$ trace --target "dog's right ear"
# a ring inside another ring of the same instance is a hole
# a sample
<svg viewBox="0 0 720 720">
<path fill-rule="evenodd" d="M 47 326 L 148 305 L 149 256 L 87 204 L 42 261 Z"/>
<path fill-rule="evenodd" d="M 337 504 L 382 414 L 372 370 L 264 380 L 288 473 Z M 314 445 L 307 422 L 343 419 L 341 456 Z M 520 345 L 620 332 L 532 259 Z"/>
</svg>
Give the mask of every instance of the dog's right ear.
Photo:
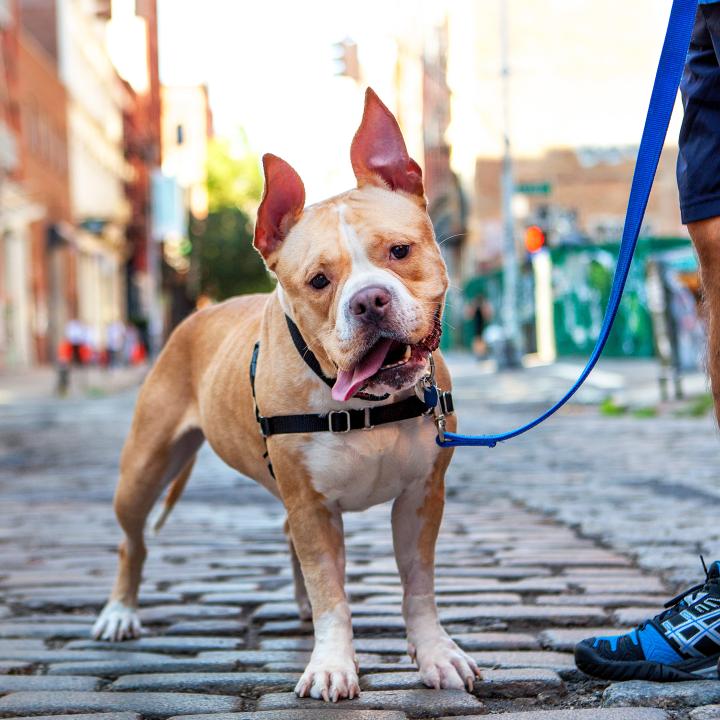
<svg viewBox="0 0 720 720">
<path fill-rule="evenodd" d="M 305 189 L 301 179 L 297 173 L 287 162 L 272 154 L 265 154 L 262 159 L 265 182 L 264 193 L 257 214 L 253 244 L 266 261 L 275 253 L 291 228 L 297 221 L 302 213 L 305 202 Z"/>
<path fill-rule="evenodd" d="M 361 123 L 353 139 L 351 147 L 351 162 L 359 187 L 370 184 L 396 191 L 402 191 L 419 198 L 424 202 L 424 193 L 421 168 L 409 155 L 398 122 L 390 111 L 371 88 L 366 88 L 364 112 Z"/>
</svg>

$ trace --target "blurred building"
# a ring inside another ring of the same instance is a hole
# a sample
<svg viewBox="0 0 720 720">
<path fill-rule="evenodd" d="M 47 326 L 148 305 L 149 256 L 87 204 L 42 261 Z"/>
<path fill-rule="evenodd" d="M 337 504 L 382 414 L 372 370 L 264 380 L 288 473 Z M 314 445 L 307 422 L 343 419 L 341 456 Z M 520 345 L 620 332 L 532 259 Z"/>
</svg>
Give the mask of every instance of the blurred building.
<svg viewBox="0 0 720 720">
<path fill-rule="evenodd" d="M 212 116 L 209 103 L 207 87 L 203 84 L 192 86 L 163 86 L 162 91 L 162 169 L 165 174 L 175 178 L 187 195 L 188 210 L 195 218 L 204 218 L 207 214 L 208 206 L 206 165 L 208 142 L 212 135 Z"/>
<path fill-rule="evenodd" d="M 451 167 L 451 150 L 447 133 L 451 119 L 451 92 L 447 78 L 448 24 L 447 16 L 443 15 L 439 21 L 426 30 L 422 54 L 423 82 L 422 86 L 424 183 L 428 202 L 428 210 L 452 282 L 458 285 L 462 274 L 461 253 L 466 233 L 466 202 L 459 178 Z"/>
<path fill-rule="evenodd" d="M 452 280 L 459 281 L 462 243 L 465 236 L 466 204 L 460 181 L 451 165 L 451 149 L 447 135 L 450 124 L 452 95 L 448 80 L 448 44 L 449 40 L 448 3 L 444 0 L 429 2 L 422 0 L 412 15 L 402 24 L 389 31 L 391 42 L 384 47 L 356 45 L 350 38 L 336 44 L 339 75 L 350 78 L 356 82 L 359 95 L 369 85 L 377 91 L 398 120 L 409 154 L 421 165 L 429 213 Z"/>
<path fill-rule="evenodd" d="M 110 0 L 21 0 L 23 23 L 27 31 L 57 65 L 59 77 L 67 93 L 67 130 L 70 207 L 73 226 L 72 241 L 77 257 L 77 317 L 87 327 L 87 343 L 98 349 L 104 348 L 106 328 L 112 323 L 125 318 L 125 271 L 126 251 L 125 229 L 130 216 L 130 208 L 125 196 L 125 185 L 131 178 L 131 169 L 124 156 L 123 109 L 129 101 L 128 93 L 117 73 L 109 54 L 107 41 L 108 23 L 112 14 Z"/>
<path fill-rule="evenodd" d="M 125 186 L 126 197 L 129 205 L 129 217 L 126 229 L 127 255 L 125 275 L 127 319 L 139 328 L 148 346 L 154 346 L 162 331 L 158 248 L 152 236 L 152 176 L 158 171 L 161 161 L 161 93 L 158 65 L 157 0 L 116 0 L 108 28 L 111 59 L 124 81 L 127 100 L 123 109 L 124 152 L 131 171 Z"/>
<path fill-rule="evenodd" d="M 208 143 L 213 133 L 212 118 L 207 89 L 204 85 L 188 86 L 162 86 L 162 177 L 158 179 L 158 185 L 164 188 L 165 201 L 159 209 L 158 240 L 162 242 L 164 266 L 164 286 L 167 297 L 165 327 L 169 331 L 194 309 L 197 290 L 196 274 L 190 264 L 188 232 L 189 223 L 201 223 L 208 215 L 207 172 Z"/>
<path fill-rule="evenodd" d="M 545 0 L 529 4 L 495 0 L 483 3 L 453 3 L 448 5 L 448 82 L 451 89 L 452 118 L 448 131 L 454 169 L 460 176 L 469 201 L 468 235 L 463 254 L 463 274 L 468 278 L 481 267 L 498 266 L 502 244 L 500 182 L 500 166 L 505 132 L 510 136 L 517 191 L 513 203 L 519 245 L 526 222 L 544 222 L 556 240 L 574 235 L 598 242 L 619 238 L 630 182 L 631 172 L 671 3 L 651 0 L 567 3 Z M 679 221 L 674 165 L 677 149 L 672 147 L 681 114 L 676 112 L 646 217 L 646 229 L 654 235 L 687 236 Z M 506 10 L 509 72 L 505 86 L 502 72 L 501 13 Z M 504 91 L 510 108 L 505 128 L 503 114 Z M 622 18 L 623 41 L 619 39 L 618 18 Z M 607 52 L 609 38 L 614 38 L 612 54 Z"/>
<path fill-rule="evenodd" d="M 42 216 L 42 208 L 35 203 L 22 184 L 21 119 L 20 53 L 21 35 L 18 0 L 3 0 L 0 4 L 0 367 L 21 367 L 29 365 L 34 359 L 32 329 L 34 320 L 32 290 L 30 278 L 31 264 L 31 225 Z"/>
<path fill-rule="evenodd" d="M 29 280 L 32 300 L 30 324 L 35 362 L 44 363 L 52 359 L 63 335 L 66 323 L 77 314 L 76 258 L 70 198 L 67 135 L 67 98 L 65 89 L 59 78 L 55 61 L 30 34 L 21 29 L 18 48 L 19 99 L 21 114 L 21 146 L 22 178 L 26 191 L 42 215 L 31 225 L 28 246 L 30 262 Z"/>
<path fill-rule="evenodd" d="M 530 225 L 540 226 L 546 233 L 548 243 L 553 245 L 613 242 L 621 236 L 637 149 L 633 146 L 622 147 L 564 148 L 549 150 L 538 157 L 516 157 L 513 162 L 516 188 L 514 203 L 519 253 L 524 228 Z M 465 251 L 465 276 L 471 275 L 489 266 L 498 266 L 502 254 L 500 177 L 502 168 L 500 158 L 478 158 L 475 173 L 475 187 L 472 219 L 475 230 L 475 242 L 468 245 Z M 644 221 L 643 235 L 659 237 L 685 237 L 685 231 L 680 220 L 675 172 L 677 147 L 670 146 L 663 152 Z"/>
</svg>

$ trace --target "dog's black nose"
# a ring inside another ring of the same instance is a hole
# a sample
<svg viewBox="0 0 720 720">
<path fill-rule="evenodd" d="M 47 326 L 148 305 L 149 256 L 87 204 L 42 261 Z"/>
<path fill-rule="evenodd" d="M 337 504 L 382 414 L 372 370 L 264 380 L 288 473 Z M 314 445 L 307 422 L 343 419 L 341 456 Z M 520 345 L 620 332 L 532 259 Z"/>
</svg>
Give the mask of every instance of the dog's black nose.
<svg viewBox="0 0 720 720">
<path fill-rule="evenodd" d="M 391 296 L 387 289 L 377 286 L 371 286 L 363 289 L 354 294 L 350 301 L 350 310 L 352 314 L 360 319 L 371 320 L 378 320 L 384 318 L 391 301 Z"/>
</svg>

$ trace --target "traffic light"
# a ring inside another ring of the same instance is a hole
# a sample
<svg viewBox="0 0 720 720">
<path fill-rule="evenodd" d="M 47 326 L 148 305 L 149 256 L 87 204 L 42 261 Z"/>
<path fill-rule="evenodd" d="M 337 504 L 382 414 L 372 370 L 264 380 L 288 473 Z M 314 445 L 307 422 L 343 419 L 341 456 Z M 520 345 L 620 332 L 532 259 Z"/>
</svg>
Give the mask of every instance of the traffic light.
<svg viewBox="0 0 720 720">
<path fill-rule="evenodd" d="M 537 225 L 532 225 L 526 228 L 524 240 L 525 246 L 528 252 L 532 254 L 539 252 L 545 244 L 546 240 L 546 236 L 544 230 Z"/>
</svg>

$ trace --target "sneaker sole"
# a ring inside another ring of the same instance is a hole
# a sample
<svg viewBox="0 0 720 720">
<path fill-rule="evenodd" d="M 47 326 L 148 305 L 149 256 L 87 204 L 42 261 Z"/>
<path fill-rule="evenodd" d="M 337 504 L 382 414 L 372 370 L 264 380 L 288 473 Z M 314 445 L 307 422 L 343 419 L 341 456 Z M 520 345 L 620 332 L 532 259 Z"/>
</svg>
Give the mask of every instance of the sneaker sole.
<svg viewBox="0 0 720 720">
<path fill-rule="evenodd" d="M 589 676 L 607 680 L 625 681 L 638 679 L 659 682 L 697 681 L 716 677 L 720 669 L 716 664 L 718 658 L 708 658 L 707 667 L 694 668 L 695 672 L 691 672 L 678 667 L 649 661 L 610 661 L 594 652 L 593 648 L 582 644 L 575 647 L 575 661 L 578 669 Z"/>
</svg>

